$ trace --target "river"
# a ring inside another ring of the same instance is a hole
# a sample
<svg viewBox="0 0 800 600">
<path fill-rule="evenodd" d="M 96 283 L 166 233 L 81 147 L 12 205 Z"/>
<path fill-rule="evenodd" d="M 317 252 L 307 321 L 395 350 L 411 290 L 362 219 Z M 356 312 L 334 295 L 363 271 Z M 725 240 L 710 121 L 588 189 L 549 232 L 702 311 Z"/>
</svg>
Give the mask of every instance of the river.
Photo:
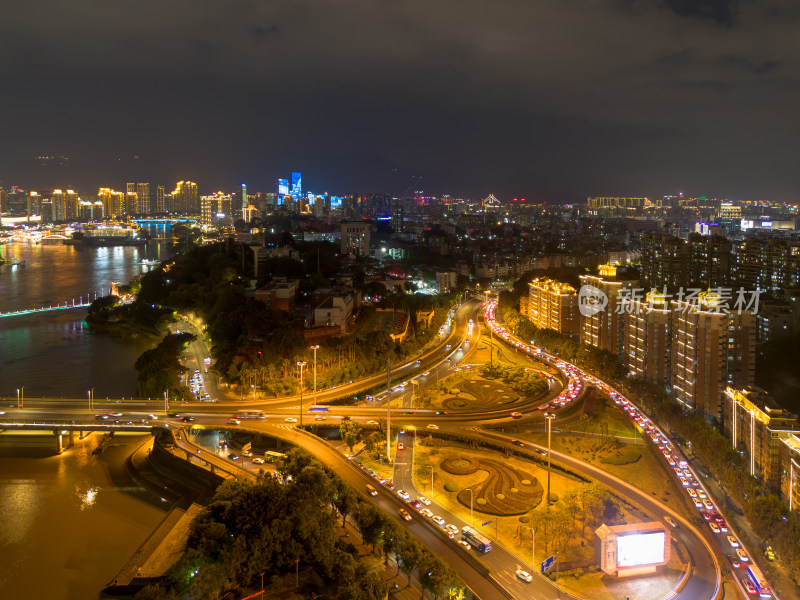
<svg viewBox="0 0 800 600">
<path fill-rule="evenodd" d="M 53 436 L 0 436 L 0 589 L 3 597 L 85 600 L 100 597 L 100 592 L 165 516 L 168 503 L 135 483 L 126 472 L 125 462 L 131 451 L 150 436 L 121 436 L 99 457 L 90 454 L 98 436 L 91 437 L 55 457 Z M 84 322 L 85 309 L 76 309 L 0 319 L 0 394 L 13 399 L 20 389 L 26 398 L 34 396 L 85 397 L 92 387 L 96 397 L 129 397 L 136 394 L 137 386 L 133 363 L 142 351 L 154 344 L 149 338 L 125 339 L 91 331 Z M 25 260 L 25 267 L 0 266 L 0 312 L 72 302 L 102 289 L 107 291 L 112 281 L 126 282 L 149 267 L 138 264 L 145 258 L 162 260 L 169 256 L 167 247 L 154 243 L 144 247 L 84 248 L 51 244 L 42 245 L 8 244 L 0 246 L 3 258 L 17 257 Z"/>
</svg>

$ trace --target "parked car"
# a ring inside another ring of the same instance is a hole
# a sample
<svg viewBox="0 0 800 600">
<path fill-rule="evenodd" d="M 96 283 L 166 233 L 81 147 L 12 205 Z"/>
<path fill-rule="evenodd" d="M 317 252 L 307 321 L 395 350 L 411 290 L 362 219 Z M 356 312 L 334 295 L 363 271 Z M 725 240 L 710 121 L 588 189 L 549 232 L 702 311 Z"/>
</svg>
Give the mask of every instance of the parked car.
<svg viewBox="0 0 800 600">
<path fill-rule="evenodd" d="M 432 515 L 431 520 L 441 527 L 445 527 L 445 521 L 442 517 L 437 515 Z"/>
<path fill-rule="evenodd" d="M 417 500 L 422 504 L 426 506 L 430 506 L 431 504 L 431 500 L 426 497 L 422 496 L 419 496 Z"/>
<path fill-rule="evenodd" d="M 400 491 L 397 491 L 397 495 L 404 500 L 408 501 L 410 499 L 410 495 L 406 491 L 402 490 L 398 490 Z"/>
</svg>

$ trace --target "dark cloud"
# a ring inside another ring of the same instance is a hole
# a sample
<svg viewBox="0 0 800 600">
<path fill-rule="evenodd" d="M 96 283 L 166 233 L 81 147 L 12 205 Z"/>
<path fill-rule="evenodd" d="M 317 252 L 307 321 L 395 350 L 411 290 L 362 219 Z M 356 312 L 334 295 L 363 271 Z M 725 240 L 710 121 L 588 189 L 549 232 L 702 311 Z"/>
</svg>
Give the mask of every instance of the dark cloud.
<svg viewBox="0 0 800 600">
<path fill-rule="evenodd" d="M 800 99 L 800 48 L 795 41 L 800 11 L 794 0 L 749 2 L 641 0 L 551 2 L 543 0 L 445 0 L 441 2 L 350 0 L 328 3 L 311 0 L 175 0 L 164 2 L 74 0 L 70 3 L 42 0 L 37 3 L 7 3 L 0 8 L 0 70 L 6 77 L 0 103 L 7 143 L 0 147 L 0 180 L 36 185 L 86 185 L 111 185 L 134 176 L 166 182 L 192 176 L 214 189 L 246 181 L 265 188 L 292 169 L 303 169 L 306 181 L 333 191 L 370 188 L 403 193 L 411 176 L 422 173 L 427 191 L 477 196 L 489 192 L 572 199 L 591 193 L 652 193 L 697 189 L 716 195 L 791 197 L 800 182 L 792 165 L 800 158 L 797 106 Z M 73 154 L 67 170 L 43 169 L 30 158 L 42 153 Z M 140 154 L 136 161 L 114 158 Z"/>
</svg>

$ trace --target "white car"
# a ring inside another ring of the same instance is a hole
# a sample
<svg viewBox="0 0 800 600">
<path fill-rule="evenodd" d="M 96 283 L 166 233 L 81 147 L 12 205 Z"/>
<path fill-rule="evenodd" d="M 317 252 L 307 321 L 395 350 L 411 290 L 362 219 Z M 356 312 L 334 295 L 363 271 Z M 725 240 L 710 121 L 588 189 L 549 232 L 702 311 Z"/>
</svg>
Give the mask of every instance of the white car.
<svg viewBox="0 0 800 600">
<path fill-rule="evenodd" d="M 433 514 L 431 510 L 427 508 L 423 508 L 419 510 L 420 514 L 426 517 L 430 518 L 434 515 Z"/>
<path fill-rule="evenodd" d="M 407 492 L 403 490 L 399 490 L 398 492 L 397 490 L 397 495 L 402 499 L 407 501 L 410 500 L 410 496 Z"/>
<path fill-rule="evenodd" d="M 320 415 L 316 417 L 315 416 L 315 421 L 325 421 L 327 417 Z"/>
<path fill-rule="evenodd" d="M 530 574 L 526 571 L 519 569 L 518 568 L 515 572 L 516 576 L 521 580 L 527 583 L 531 583 L 532 581 L 532 575 Z"/>
<path fill-rule="evenodd" d="M 297 419 L 293 417 L 287 417 L 286 419 L 285 417 L 285 422 L 290 423 L 297 423 Z"/>
<path fill-rule="evenodd" d="M 448 524 L 445 528 L 447 531 L 453 534 L 458 534 L 460 529 L 456 526 L 452 524 Z"/>
<path fill-rule="evenodd" d="M 727 538 L 732 548 L 738 548 L 739 546 L 738 540 L 733 536 L 728 534 Z"/>
<path fill-rule="evenodd" d="M 431 500 L 426 497 L 422 496 L 421 496 L 417 498 L 418 502 L 426 506 L 430 506 L 431 504 Z"/>
<path fill-rule="evenodd" d="M 468 551 L 471 550 L 471 545 L 466 541 L 462 539 L 457 542 L 458 544 Z"/>
<path fill-rule="evenodd" d="M 442 527 L 446 526 L 445 525 L 445 520 L 441 517 L 437 515 L 433 515 L 431 518 L 432 521 L 438 525 Z"/>
<path fill-rule="evenodd" d="M 252 459 L 252 463 L 255 464 L 265 464 L 265 459 L 260 457 L 255 457 Z"/>
<path fill-rule="evenodd" d="M 250 451 L 243 451 L 242 454 L 243 457 L 248 458 L 249 458 L 253 457 L 253 453 Z"/>
</svg>

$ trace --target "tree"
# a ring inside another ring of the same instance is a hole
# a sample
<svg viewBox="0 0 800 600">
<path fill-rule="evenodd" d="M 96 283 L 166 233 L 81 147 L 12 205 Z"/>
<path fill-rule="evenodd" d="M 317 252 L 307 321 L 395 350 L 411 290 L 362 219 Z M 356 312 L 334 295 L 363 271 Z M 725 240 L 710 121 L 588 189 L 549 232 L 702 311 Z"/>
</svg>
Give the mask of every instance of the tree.
<svg viewBox="0 0 800 600">
<path fill-rule="evenodd" d="M 337 483 L 337 487 L 336 494 L 334 498 L 334 505 L 343 518 L 343 528 L 346 524 L 347 515 L 353 511 L 357 505 L 358 499 L 352 487 L 340 480 Z"/>
<path fill-rule="evenodd" d="M 381 579 L 376 573 L 368 573 L 347 585 L 342 596 L 343 600 L 384 600 L 387 596 L 388 588 L 388 584 Z"/>
<path fill-rule="evenodd" d="M 425 551 L 419 565 L 420 581 L 423 592 L 421 598 L 424 597 L 424 591 L 428 590 L 433 598 L 437 598 L 443 595 L 447 589 L 458 581 L 457 577 L 450 567 L 442 560 L 437 556 Z"/>
<path fill-rule="evenodd" d="M 348 447 L 352 455 L 353 452 L 353 447 L 360 442 L 363 436 L 362 426 L 357 422 L 350 420 L 345 420 L 340 425 L 339 430 L 341 438 Z"/>
<path fill-rule="evenodd" d="M 396 549 L 396 555 L 399 569 L 405 574 L 410 583 L 411 575 L 421 560 L 423 550 L 416 538 L 407 533 L 402 537 Z"/>
</svg>

